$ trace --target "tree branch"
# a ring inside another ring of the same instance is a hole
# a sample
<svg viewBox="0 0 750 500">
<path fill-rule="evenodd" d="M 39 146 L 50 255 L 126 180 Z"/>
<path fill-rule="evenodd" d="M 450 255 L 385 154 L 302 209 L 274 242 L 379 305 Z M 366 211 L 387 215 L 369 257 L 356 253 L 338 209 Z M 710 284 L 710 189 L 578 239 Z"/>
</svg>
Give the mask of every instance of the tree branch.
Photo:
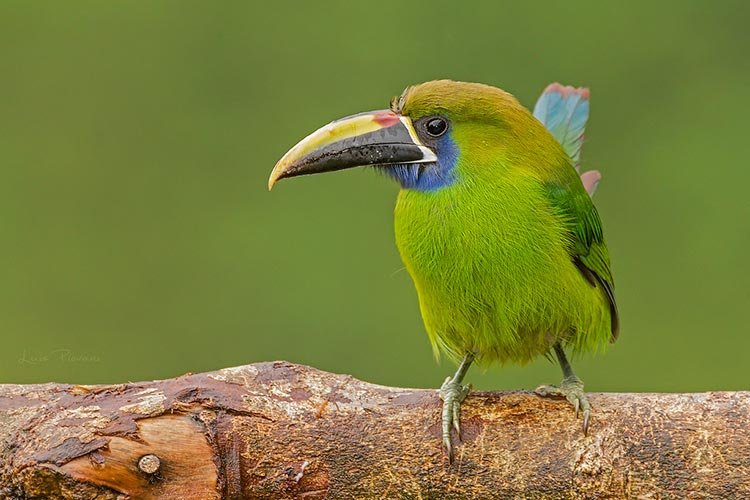
<svg viewBox="0 0 750 500">
<path fill-rule="evenodd" d="M 107 386 L 79 386 L 59 384 L 0 386 L 0 498 L 126 499 L 315 498 L 746 498 L 750 495 L 750 392 L 687 394 L 591 394 L 594 420 L 586 438 L 567 401 L 543 399 L 527 392 L 472 393 L 463 404 L 463 436 L 451 466 L 441 448 L 439 417 L 441 404 L 436 391 L 390 388 L 283 362 L 244 366 L 160 381 Z"/>
</svg>

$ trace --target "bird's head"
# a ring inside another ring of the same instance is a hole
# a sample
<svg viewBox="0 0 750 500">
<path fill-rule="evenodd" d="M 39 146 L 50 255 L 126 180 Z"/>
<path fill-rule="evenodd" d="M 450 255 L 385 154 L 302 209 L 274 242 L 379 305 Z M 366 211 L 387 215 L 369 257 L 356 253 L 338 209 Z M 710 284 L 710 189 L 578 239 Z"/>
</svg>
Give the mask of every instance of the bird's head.
<svg viewBox="0 0 750 500">
<path fill-rule="evenodd" d="M 497 88 L 481 84 L 439 80 L 410 87 L 391 101 L 390 109 L 361 113 L 337 120 L 317 130 L 289 150 L 275 166 L 269 179 L 269 189 L 282 178 L 339 170 L 362 166 L 373 166 L 395 179 L 406 189 L 430 191 L 451 185 L 461 179 L 499 168 L 512 168 L 515 163 L 548 164 L 542 157 L 536 162 L 529 156 L 562 155 L 560 146 L 541 124 L 511 95 Z"/>
</svg>

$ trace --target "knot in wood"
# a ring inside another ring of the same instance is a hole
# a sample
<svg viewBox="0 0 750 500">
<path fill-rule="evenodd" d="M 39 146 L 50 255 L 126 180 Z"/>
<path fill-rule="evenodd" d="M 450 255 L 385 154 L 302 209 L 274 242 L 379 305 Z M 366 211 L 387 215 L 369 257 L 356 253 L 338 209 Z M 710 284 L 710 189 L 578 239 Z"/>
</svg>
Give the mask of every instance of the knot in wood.
<svg viewBox="0 0 750 500">
<path fill-rule="evenodd" d="M 148 454 L 140 458 L 138 462 L 138 468 L 143 472 L 147 474 L 154 474 L 159 470 L 160 466 L 160 460 L 157 456 L 152 454 Z"/>
</svg>

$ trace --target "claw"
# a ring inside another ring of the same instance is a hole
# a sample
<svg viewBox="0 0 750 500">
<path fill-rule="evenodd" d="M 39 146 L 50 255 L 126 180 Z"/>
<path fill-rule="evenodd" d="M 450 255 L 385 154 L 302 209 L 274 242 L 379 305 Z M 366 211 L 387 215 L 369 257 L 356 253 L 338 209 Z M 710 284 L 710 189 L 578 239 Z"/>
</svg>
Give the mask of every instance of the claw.
<svg viewBox="0 0 750 500">
<path fill-rule="evenodd" d="M 587 436 L 589 426 L 590 410 L 586 409 L 588 410 L 584 410 L 583 415 L 583 428 L 584 436 Z"/>
<path fill-rule="evenodd" d="M 572 405 L 574 409 L 576 418 L 578 418 L 579 413 L 583 413 L 583 431 L 585 436 L 587 435 L 590 421 L 590 405 L 586 396 L 583 390 L 583 384 L 578 378 L 574 377 L 569 379 L 564 380 L 560 387 L 547 385 L 543 385 L 536 388 L 535 392 L 541 396 L 556 396 L 565 397 Z"/>
<path fill-rule="evenodd" d="M 457 434 L 459 440 L 461 439 L 460 418 L 457 417 L 460 415 L 460 402 L 454 402 L 453 407 L 453 412 L 454 416 L 453 421 L 453 427 Z"/>
<path fill-rule="evenodd" d="M 447 455 L 448 453 L 449 463 L 452 463 L 454 458 L 452 446 L 451 441 L 449 436 L 447 439 L 443 436 L 443 445 L 446 449 Z"/>
<path fill-rule="evenodd" d="M 467 395 L 471 386 L 462 386 L 450 377 L 448 377 L 443 384 L 439 392 L 440 397 L 443 401 L 442 418 L 442 442 L 448 454 L 449 462 L 452 463 L 454 458 L 454 452 L 451 440 L 451 428 L 455 429 L 457 435 L 459 439 L 461 431 L 460 426 L 460 405 Z"/>
</svg>

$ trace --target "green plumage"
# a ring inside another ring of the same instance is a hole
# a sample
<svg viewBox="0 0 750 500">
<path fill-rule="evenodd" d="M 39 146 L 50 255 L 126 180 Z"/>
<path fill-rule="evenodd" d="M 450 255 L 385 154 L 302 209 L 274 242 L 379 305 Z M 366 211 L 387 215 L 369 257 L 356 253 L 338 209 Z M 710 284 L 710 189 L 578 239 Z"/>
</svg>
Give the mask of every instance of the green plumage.
<svg viewBox="0 0 750 500">
<path fill-rule="evenodd" d="M 609 259 L 598 214 L 564 150 L 543 126 L 509 94 L 495 88 L 477 84 L 437 81 L 410 88 L 394 104 L 398 111 L 414 120 L 431 115 L 447 116 L 451 124 L 450 134 L 458 150 L 454 183 L 432 191 L 401 189 L 395 211 L 395 233 L 400 254 L 417 288 L 422 316 L 434 349 L 458 360 L 468 352 L 476 352 L 478 361 L 526 362 L 538 355 L 547 353 L 558 340 L 578 351 L 600 347 L 617 336 L 617 321 Z"/>
</svg>

